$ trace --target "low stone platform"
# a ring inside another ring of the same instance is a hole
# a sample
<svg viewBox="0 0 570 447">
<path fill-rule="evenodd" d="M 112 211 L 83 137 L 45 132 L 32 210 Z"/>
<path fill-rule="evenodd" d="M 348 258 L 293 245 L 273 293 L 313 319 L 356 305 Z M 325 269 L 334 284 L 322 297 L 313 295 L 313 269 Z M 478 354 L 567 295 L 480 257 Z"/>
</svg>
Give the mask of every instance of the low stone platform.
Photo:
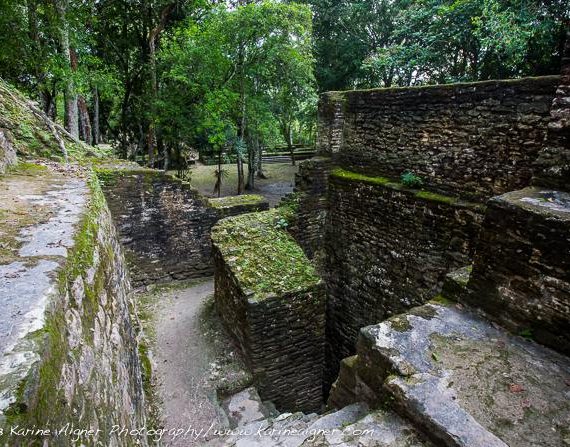
<svg viewBox="0 0 570 447">
<path fill-rule="evenodd" d="M 499 329 L 461 306 L 430 303 L 376 325 L 364 328 L 360 334 L 357 357 L 353 358 L 349 369 L 353 374 L 343 373 L 333 388 L 330 399 L 334 402 L 347 404 L 354 395 L 367 396 L 371 403 L 388 402 L 440 445 L 474 447 L 509 446 L 563 446 L 569 443 L 570 409 L 570 360 L 554 351 Z"/>
<path fill-rule="evenodd" d="M 434 447 L 427 441 L 406 421 L 391 411 L 379 410 L 371 411 L 365 403 L 356 403 L 322 415 L 297 413 L 284 413 L 277 416 L 252 421 L 231 431 L 226 435 L 215 438 L 205 445 L 209 447 L 323 447 L 341 446 L 347 447 Z"/>
</svg>

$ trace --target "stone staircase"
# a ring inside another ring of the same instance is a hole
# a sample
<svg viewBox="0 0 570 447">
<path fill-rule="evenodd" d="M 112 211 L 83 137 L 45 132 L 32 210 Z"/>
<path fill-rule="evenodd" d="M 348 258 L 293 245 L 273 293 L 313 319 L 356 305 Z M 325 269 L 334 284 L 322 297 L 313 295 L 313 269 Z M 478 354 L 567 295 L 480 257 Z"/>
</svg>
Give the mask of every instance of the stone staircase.
<svg viewBox="0 0 570 447">
<path fill-rule="evenodd" d="M 223 402 L 222 406 L 231 432 L 211 440 L 208 446 L 255 447 L 395 446 L 512 447 L 560 447 L 570 445 L 570 359 L 525 337 L 514 335 L 487 319 L 481 312 L 459 303 L 451 302 L 441 296 L 430 302 L 360 331 L 356 355 L 343 360 L 339 376 L 330 393 L 328 407 L 333 409 L 323 414 L 279 413 L 270 404 L 262 402 L 254 388 L 247 389 Z M 465 293 L 470 274 L 468 267 L 448 275 L 443 292 L 455 297 Z"/>
<path fill-rule="evenodd" d="M 484 447 L 507 446 L 564 446 L 570 444 L 570 359 L 523 337 L 512 335 L 472 311 L 458 304 L 431 302 L 361 331 L 356 356 L 344 360 L 339 377 L 332 389 L 329 404 L 341 407 L 365 396 L 370 405 L 386 402 L 439 445 L 446 446 Z"/>
<path fill-rule="evenodd" d="M 397 447 L 413 447 L 432 446 L 405 420 L 391 411 L 379 409 L 371 410 L 368 404 L 361 402 L 353 403 L 338 410 L 330 411 L 321 415 L 316 414 L 288 413 L 279 414 L 271 409 L 271 404 L 262 403 L 255 388 L 248 388 L 225 401 L 222 406 L 228 417 L 231 434 L 210 440 L 206 445 L 212 447 L 230 446 L 235 447 L 310 447 L 345 446 L 372 447 L 376 446 Z"/>
</svg>

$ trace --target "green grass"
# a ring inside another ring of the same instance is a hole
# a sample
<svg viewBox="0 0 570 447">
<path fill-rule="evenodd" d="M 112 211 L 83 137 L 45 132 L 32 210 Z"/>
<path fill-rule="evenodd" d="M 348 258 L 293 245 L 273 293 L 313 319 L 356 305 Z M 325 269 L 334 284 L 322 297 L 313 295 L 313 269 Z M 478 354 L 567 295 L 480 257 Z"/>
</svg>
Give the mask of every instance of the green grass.
<svg viewBox="0 0 570 447">
<path fill-rule="evenodd" d="M 458 202 L 458 198 L 435 193 L 428 191 L 420 191 L 416 193 L 416 197 L 427 200 L 449 204 L 453 204 Z"/>
</svg>

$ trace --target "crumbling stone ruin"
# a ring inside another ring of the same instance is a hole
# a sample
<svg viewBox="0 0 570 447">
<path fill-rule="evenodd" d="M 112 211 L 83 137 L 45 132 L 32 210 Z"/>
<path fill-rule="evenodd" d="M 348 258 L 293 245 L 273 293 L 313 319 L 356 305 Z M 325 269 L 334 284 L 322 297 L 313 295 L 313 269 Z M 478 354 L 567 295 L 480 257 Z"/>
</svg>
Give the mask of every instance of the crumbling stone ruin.
<svg viewBox="0 0 570 447">
<path fill-rule="evenodd" d="M 81 157 L 85 150 L 40 120 L 23 106 L 13 117 L 1 84 L 0 177 L 0 300 L 5 310 L 0 317 L 0 445 L 14 445 L 6 428 L 15 426 L 37 430 L 15 445 L 40 445 L 48 438 L 56 445 L 74 445 L 72 429 L 91 430 L 85 445 L 148 445 L 145 386 L 152 368 L 142 337 L 132 288 L 163 282 L 215 275 L 215 307 L 251 372 L 254 385 L 224 399 L 229 427 L 264 433 L 256 440 L 233 433 L 210 440 L 216 446 L 489 446 L 564 446 L 570 442 L 570 330 L 570 95 L 570 40 L 560 76 L 423 87 L 337 92 L 322 95 L 319 107 L 318 156 L 300 165 L 295 194 L 271 211 L 260 196 L 205 200 L 186 183 L 157 171 L 111 160 L 64 165 L 64 156 Z M 22 147 L 57 147 L 64 140 L 71 151 L 43 164 L 17 162 Z M 399 176 L 410 171 L 422 183 L 408 184 Z M 59 427 L 60 433 L 39 433 L 40 427 Z"/>
<path fill-rule="evenodd" d="M 374 439 L 387 445 L 504 446 L 565 445 L 569 437 L 570 409 L 568 397 L 570 322 L 570 265 L 569 98 L 570 61 L 567 49 L 561 76 L 410 88 L 400 88 L 326 93 L 320 97 L 317 157 L 301 165 L 296 184 L 296 213 L 287 229 L 315 265 L 325 287 L 326 313 L 322 391 L 328 410 L 363 404 L 376 410 L 377 431 L 399 433 L 386 422 L 386 407 L 403 417 L 411 433 L 419 433 L 420 441 L 396 434 L 388 442 L 384 436 Z M 227 318 L 253 369 L 263 370 L 264 359 L 250 357 L 244 338 L 258 331 L 256 318 L 244 310 L 242 318 L 235 318 L 235 308 L 228 305 L 227 282 L 237 291 L 242 285 L 234 267 L 245 261 L 238 241 L 216 252 L 217 305 L 221 314 Z M 294 321 L 303 321 L 304 309 L 296 301 L 286 315 L 264 308 L 267 323 L 279 315 L 283 332 L 295 333 Z M 357 445 L 357 441 L 323 434 L 319 441 L 304 439 L 297 445 Z M 399 176 L 408 170 L 423 180 L 422 186 L 405 186 Z M 242 217 L 226 219 L 221 228 L 228 233 L 240 225 Z M 272 377 L 272 393 L 290 380 L 286 375 Z M 285 395 L 272 395 L 271 400 L 283 399 L 279 411 L 300 410 L 286 405 Z M 244 292 L 235 294 L 232 303 L 251 304 Z M 286 290 L 273 291 L 286 307 L 289 297 Z M 310 330 L 305 343 L 318 344 Z M 270 241 L 273 236 L 262 232 L 257 236 Z M 262 386 L 260 399 L 271 399 Z M 303 427 L 319 426 L 310 418 Z M 298 356 L 299 367 L 306 364 L 305 356 Z M 214 226 L 214 246 L 220 245 Z M 314 304 L 307 296 L 306 309 Z"/>
</svg>

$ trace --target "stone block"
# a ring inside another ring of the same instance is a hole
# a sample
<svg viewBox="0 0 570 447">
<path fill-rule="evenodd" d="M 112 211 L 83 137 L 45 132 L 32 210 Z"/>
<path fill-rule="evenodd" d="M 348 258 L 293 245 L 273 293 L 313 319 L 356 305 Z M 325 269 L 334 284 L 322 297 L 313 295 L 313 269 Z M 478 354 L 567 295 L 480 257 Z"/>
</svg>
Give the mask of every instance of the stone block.
<svg viewBox="0 0 570 447">
<path fill-rule="evenodd" d="M 561 352 L 570 354 L 570 194 L 537 187 L 531 187 L 496 197 L 489 201 L 475 253 L 473 269 L 464 301 L 485 311 L 488 316 L 515 333 L 522 333 Z"/>
<path fill-rule="evenodd" d="M 314 268 L 294 239 L 283 229 L 279 227 L 281 216 L 278 209 L 264 212 L 247 214 L 221 220 L 212 230 L 213 252 L 215 264 L 215 296 L 216 306 L 223 322 L 240 347 L 246 363 L 253 373 L 254 382 L 262 399 L 272 401 L 280 411 L 318 411 L 323 404 L 322 385 L 324 362 L 324 346 L 325 308 L 324 285 L 315 272 Z"/>
</svg>

